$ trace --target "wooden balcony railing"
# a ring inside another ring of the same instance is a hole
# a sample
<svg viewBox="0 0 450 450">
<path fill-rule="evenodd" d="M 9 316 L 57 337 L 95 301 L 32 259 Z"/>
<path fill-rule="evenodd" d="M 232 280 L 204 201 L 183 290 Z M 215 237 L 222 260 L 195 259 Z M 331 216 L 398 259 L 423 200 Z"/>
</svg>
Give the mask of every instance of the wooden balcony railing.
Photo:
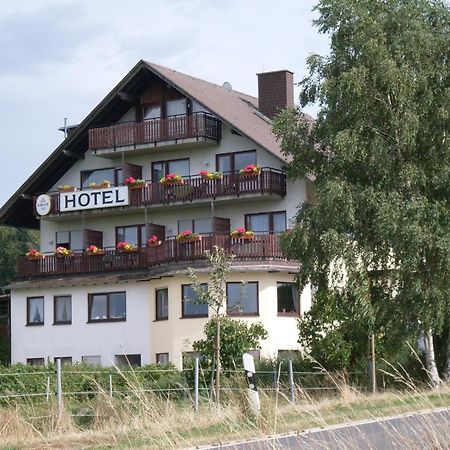
<svg viewBox="0 0 450 450">
<path fill-rule="evenodd" d="M 214 199 L 224 197 L 239 197 L 243 195 L 278 195 L 282 197 L 286 196 L 286 176 L 283 171 L 267 167 L 263 167 L 259 175 L 242 176 L 237 173 L 224 173 L 223 178 L 215 180 L 205 180 L 198 176 L 192 176 L 184 177 L 183 184 L 170 186 L 148 182 L 145 188 L 130 190 L 130 205 L 135 207 L 168 204 L 179 202 L 190 202 L 203 199 Z M 50 193 L 51 199 L 51 214 L 60 214 L 59 193 Z M 37 204 L 35 196 L 33 205 Z"/>
<path fill-rule="evenodd" d="M 89 149 L 93 150 L 119 147 L 140 144 L 148 144 L 190 138 L 207 138 L 219 142 L 221 138 L 221 123 L 219 119 L 209 113 L 203 112 L 199 112 L 188 115 L 176 115 L 163 118 L 158 118 L 146 120 L 142 122 L 135 122 L 121 123 L 108 126 L 93 128 L 89 130 Z"/>
<path fill-rule="evenodd" d="M 159 265 L 176 262 L 188 262 L 205 259 L 205 250 L 212 250 L 214 246 L 219 246 L 234 254 L 237 260 L 285 260 L 281 249 L 279 236 L 275 234 L 258 234 L 251 240 L 234 239 L 228 234 L 211 234 L 202 235 L 201 240 L 192 242 L 178 242 L 174 237 L 162 241 L 160 246 L 154 247 L 143 247 L 134 252 L 122 253 L 114 249 L 105 249 L 104 254 L 92 256 L 82 252 L 76 252 L 70 257 L 57 257 L 53 254 L 45 255 L 45 259 L 29 261 L 25 257 L 21 257 L 18 262 L 18 279 L 24 279 L 40 277 L 86 274 L 138 270 L 145 270 Z"/>
</svg>

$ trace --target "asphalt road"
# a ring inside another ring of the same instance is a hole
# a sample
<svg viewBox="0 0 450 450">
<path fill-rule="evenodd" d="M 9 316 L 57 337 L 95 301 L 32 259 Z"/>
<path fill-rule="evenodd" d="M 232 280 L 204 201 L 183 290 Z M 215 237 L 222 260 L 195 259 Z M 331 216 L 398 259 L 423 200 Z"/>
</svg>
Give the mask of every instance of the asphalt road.
<svg viewBox="0 0 450 450">
<path fill-rule="evenodd" d="M 438 450 L 450 450 L 450 407 L 433 411 L 413 414 L 397 417 L 332 427 L 321 430 L 313 430 L 295 435 L 287 435 L 263 440 L 207 447 L 209 449 L 245 450 L 288 449 L 314 450 L 343 449 L 373 450 L 406 449 L 417 450 L 421 449 Z"/>
</svg>

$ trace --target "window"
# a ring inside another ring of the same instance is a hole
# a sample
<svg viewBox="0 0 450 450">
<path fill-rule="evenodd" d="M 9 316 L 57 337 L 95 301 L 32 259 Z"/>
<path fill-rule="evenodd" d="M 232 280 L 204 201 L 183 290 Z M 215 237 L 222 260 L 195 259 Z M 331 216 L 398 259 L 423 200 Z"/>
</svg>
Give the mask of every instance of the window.
<svg viewBox="0 0 450 450">
<path fill-rule="evenodd" d="M 205 303 L 196 303 L 197 295 L 193 289 L 191 285 L 182 285 L 182 318 L 203 317 L 208 317 L 208 305 Z M 208 285 L 205 283 L 201 285 L 206 291 Z"/>
<path fill-rule="evenodd" d="M 76 230 L 72 231 L 60 231 L 56 232 L 56 248 L 61 246 L 73 250 L 83 250 L 84 248 L 83 230 Z"/>
<path fill-rule="evenodd" d="M 249 282 L 245 283 L 239 282 L 229 282 L 227 285 L 227 311 L 229 315 L 259 315 L 258 294 L 258 282 Z"/>
<path fill-rule="evenodd" d="M 180 99 L 168 100 L 166 104 L 166 116 L 181 115 L 186 115 L 187 111 L 187 98 L 184 98 Z"/>
<path fill-rule="evenodd" d="M 117 243 L 126 241 L 133 245 L 136 245 L 140 247 L 146 245 L 146 229 L 145 225 L 134 225 L 130 226 L 126 226 L 116 227 L 116 246 Z"/>
<path fill-rule="evenodd" d="M 290 316 L 299 314 L 299 297 L 297 288 L 295 283 L 291 283 L 277 282 L 277 307 L 278 315 L 290 315 Z"/>
<path fill-rule="evenodd" d="M 200 112 L 209 112 L 207 113 L 211 112 L 206 108 L 194 100 L 192 100 L 192 107 L 191 109 L 193 113 Z"/>
<path fill-rule="evenodd" d="M 167 320 L 168 318 L 168 290 L 169 289 L 166 288 L 162 289 L 157 289 L 156 292 L 156 320 Z"/>
<path fill-rule="evenodd" d="M 71 324 L 72 319 L 71 302 L 71 296 L 54 296 L 54 324 Z"/>
<path fill-rule="evenodd" d="M 252 214 L 247 214 L 245 217 L 245 225 L 246 229 L 251 230 L 257 233 L 278 233 L 282 232 L 286 230 L 286 211 L 280 211 L 278 212 L 271 212 Z"/>
<path fill-rule="evenodd" d="M 237 172 L 242 168 L 249 164 L 256 164 L 256 151 L 252 150 L 253 151 L 238 152 L 232 153 L 220 154 L 216 156 L 216 167 L 218 171 L 225 172 Z"/>
<path fill-rule="evenodd" d="M 27 365 L 34 366 L 44 366 L 45 364 L 44 358 L 42 357 L 38 357 L 40 358 L 27 358 L 26 363 L 27 361 Z"/>
<path fill-rule="evenodd" d="M 156 162 L 152 163 L 152 181 L 156 183 L 164 176 L 170 173 L 174 173 L 178 175 L 185 176 L 190 176 L 190 170 L 189 159 L 180 159 L 178 160 L 172 160 Z"/>
<path fill-rule="evenodd" d="M 162 364 L 164 365 L 169 363 L 169 353 L 157 353 L 156 356 L 156 363 L 158 364 Z"/>
<path fill-rule="evenodd" d="M 96 169 L 97 170 L 83 171 L 81 173 L 81 188 L 89 188 L 90 183 L 94 183 L 99 184 L 106 180 L 110 181 L 114 185 L 118 185 L 123 184 L 123 172 L 121 167 L 116 168 Z"/>
<path fill-rule="evenodd" d="M 44 297 L 27 297 L 27 325 L 44 325 Z"/>
<path fill-rule="evenodd" d="M 128 354 L 124 355 L 115 355 L 115 364 L 120 367 L 124 367 L 131 366 L 137 367 L 141 366 L 141 355 L 139 354 Z"/>
<path fill-rule="evenodd" d="M 61 359 L 61 366 L 72 365 L 72 357 L 68 356 L 70 357 L 55 357 L 54 359 L 55 364 L 59 358 L 60 361 Z"/>
<path fill-rule="evenodd" d="M 126 321 L 126 292 L 115 292 L 113 293 L 89 294 L 88 301 L 89 317 L 87 322 L 110 321 Z"/>
<path fill-rule="evenodd" d="M 300 356 L 300 351 L 296 350 L 278 350 L 278 359 L 298 359 Z"/>
<path fill-rule="evenodd" d="M 144 120 L 154 119 L 157 118 L 161 117 L 161 105 L 157 104 L 153 104 L 155 105 L 149 105 L 145 107 L 144 112 Z"/>
<path fill-rule="evenodd" d="M 82 362 L 93 366 L 100 366 L 101 364 L 101 356 L 99 355 L 95 355 L 91 356 L 82 356 Z"/>
<path fill-rule="evenodd" d="M 180 233 L 185 230 L 189 230 L 195 233 L 204 234 L 208 233 L 212 233 L 212 224 L 213 222 L 211 218 L 205 218 L 201 219 L 186 219 L 178 221 L 178 232 Z"/>
<path fill-rule="evenodd" d="M 260 360 L 260 350 L 258 349 L 253 349 L 255 350 L 250 350 L 246 353 L 249 353 L 252 357 L 253 355 L 254 360 Z"/>
</svg>

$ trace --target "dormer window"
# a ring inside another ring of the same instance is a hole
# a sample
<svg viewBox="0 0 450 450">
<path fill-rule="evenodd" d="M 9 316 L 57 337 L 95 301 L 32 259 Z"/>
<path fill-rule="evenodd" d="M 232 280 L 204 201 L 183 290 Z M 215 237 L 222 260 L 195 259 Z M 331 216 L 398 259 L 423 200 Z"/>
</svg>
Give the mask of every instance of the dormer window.
<svg viewBox="0 0 450 450">
<path fill-rule="evenodd" d="M 144 110 L 144 120 L 154 119 L 157 118 L 161 117 L 161 105 L 157 104 L 153 104 L 155 105 L 150 105 L 145 107 Z"/>
<path fill-rule="evenodd" d="M 181 115 L 185 115 L 187 112 L 187 100 L 186 98 L 182 98 L 180 99 L 168 100 L 166 106 L 166 115 L 168 116 Z"/>
</svg>

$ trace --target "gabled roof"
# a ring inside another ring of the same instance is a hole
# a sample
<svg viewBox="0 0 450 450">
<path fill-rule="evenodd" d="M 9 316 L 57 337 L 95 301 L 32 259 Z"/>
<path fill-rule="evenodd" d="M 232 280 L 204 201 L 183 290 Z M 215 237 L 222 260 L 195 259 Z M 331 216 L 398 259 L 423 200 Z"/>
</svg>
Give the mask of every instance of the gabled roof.
<svg viewBox="0 0 450 450">
<path fill-rule="evenodd" d="M 33 215 L 31 196 L 35 194 L 48 191 L 77 160 L 77 155 L 81 158 L 88 149 L 88 128 L 104 124 L 111 115 L 111 111 L 116 110 L 121 107 L 119 93 L 129 90 L 137 90 L 145 85 L 146 76 L 151 73 L 161 78 L 188 97 L 192 98 L 212 112 L 226 124 L 268 151 L 277 157 L 283 159 L 278 142 L 272 132 L 271 122 L 257 110 L 258 102 L 256 98 L 170 69 L 162 66 L 141 60 L 136 65 L 80 124 L 56 149 L 22 185 L 0 210 L 0 224 L 28 228 L 38 228 L 38 221 Z"/>
<path fill-rule="evenodd" d="M 234 90 L 229 90 L 226 88 L 149 62 L 144 62 L 150 69 L 170 84 L 176 87 L 187 96 L 193 98 L 201 104 L 209 109 L 223 121 L 247 137 L 279 158 L 283 159 L 280 149 L 280 146 L 272 132 L 272 125 L 270 121 L 258 111 L 258 99 Z"/>
</svg>

